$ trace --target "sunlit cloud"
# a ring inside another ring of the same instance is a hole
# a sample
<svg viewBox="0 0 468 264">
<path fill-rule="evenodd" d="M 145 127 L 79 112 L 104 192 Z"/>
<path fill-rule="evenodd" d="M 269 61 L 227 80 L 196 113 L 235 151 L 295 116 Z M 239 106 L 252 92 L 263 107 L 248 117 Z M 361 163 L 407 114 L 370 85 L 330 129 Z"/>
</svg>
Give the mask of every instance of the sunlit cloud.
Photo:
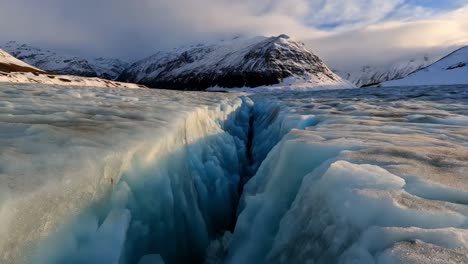
<svg viewBox="0 0 468 264">
<path fill-rule="evenodd" d="M 0 42 L 14 40 L 88 56 L 108 56 L 135 59 L 149 55 L 160 49 L 167 49 L 191 42 L 196 42 L 231 37 L 235 35 L 272 35 L 284 33 L 306 42 L 312 50 L 321 56 L 334 67 L 348 67 L 365 63 L 381 63 L 399 58 L 415 52 L 443 52 L 451 47 L 467 43 L 468 35 L 468 26 L 466 21 L 468 1 L 462 0 L 435 1 L 427 0 L 240 0 L 137 0 L 133 1 L 121 0 L 83 0 L 79 1 L 67 0 L 2 0 L 0 4 Z"/>
</svg>

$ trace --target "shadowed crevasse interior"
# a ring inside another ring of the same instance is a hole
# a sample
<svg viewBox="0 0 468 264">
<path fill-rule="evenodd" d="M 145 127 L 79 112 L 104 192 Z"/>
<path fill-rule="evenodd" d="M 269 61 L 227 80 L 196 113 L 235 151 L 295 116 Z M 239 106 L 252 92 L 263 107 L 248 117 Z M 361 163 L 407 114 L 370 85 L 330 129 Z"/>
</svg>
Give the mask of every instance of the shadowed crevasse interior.
<svg viewBox="0 0 468 264">
<path fill-rule="evenodd" d="M 165 263 L 203 263 L 210 243 L 224 235 L 225 231 L 233 231 L 236 223 L 237 209 L 243 186 L 255 172 L 266 155 L 288 130 L 269 130 L 267 139 L 263 138 L 265 131 L 278 117 L 280 106 L 273 103 L 267 106 L 263 105 L 257 109 L 250 98 L 244 97 L 241 105 L 222 119 L 205 111 L 189 113 L 184 126 L 142 153 L 135 155 L 131 163 L 130 169 L 124 172 L 106 198 L 94 203 L 59 231 L 41 243 L 33 259 L 38 263 L 138 263 L 153 256 L 162 257 Z M 63 241 L 73 241 L 70 245 Z"/>
</svg>

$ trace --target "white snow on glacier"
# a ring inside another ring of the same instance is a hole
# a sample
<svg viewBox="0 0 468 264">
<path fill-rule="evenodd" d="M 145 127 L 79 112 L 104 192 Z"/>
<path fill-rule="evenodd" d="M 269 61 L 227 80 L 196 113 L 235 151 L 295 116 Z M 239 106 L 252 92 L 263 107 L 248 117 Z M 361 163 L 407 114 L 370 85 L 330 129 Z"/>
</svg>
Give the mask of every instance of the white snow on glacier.
<svg viewBox="0 0 468 264">
<path fill-rule="evenodd" d="M 0 90 L 0 234 L 0 263 L 11 263 L 278 263 L 468 263 L 468 86 L 377 88 L 306 92 L 289 92 L 252 95 L 178 92 L 141 89 L 63 88 L 59 86 L 33 85 L 1 85 Z"/>
</svg>

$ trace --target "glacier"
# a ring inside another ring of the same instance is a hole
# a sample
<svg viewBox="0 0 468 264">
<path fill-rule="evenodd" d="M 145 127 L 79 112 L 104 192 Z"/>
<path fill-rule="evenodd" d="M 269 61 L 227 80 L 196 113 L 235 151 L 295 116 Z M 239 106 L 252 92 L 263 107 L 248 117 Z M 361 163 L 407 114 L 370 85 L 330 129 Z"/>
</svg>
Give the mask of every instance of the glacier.
<svg viewBox="0 0 468 264">
<path fill-rule="evenodd" d="M 138 89 L 75 87 L 65 89 L 61 86 L 0 84 L 0 263 L 332 263 L 459 263 L 468 262 L 468 94 L 468 86 L 398 87 L 298 92 L 290 91 L 257 94 L 237 93 L 204 93 Z"/>
<path fill-rule="evenodd" d="M 269 121 L 261 133 L 268 135 L 277 131 L 290 116 L 300 116 L 307 120 L 302 129 L 292 128 L 267 155 L 253 178 L 245 185 L 238 212 L 238 219 L 226 255 L 226 263 L 464 263 L 468 261 L 467 249 L 467 206 L 468 140 L 467 116 L 468 90 L 466 86 L 366 89 L 303 93 L 285 93 L 268 96 L 255 94 L 252 100 L 275 102 L 285 110 L 283 114 L 267 110 L 261 118 Z"/>
<path fill-rule="evenodd" d="M 67 89 L 57 86 L 8 85 L 1 90 L 2 153 L 1 157 L 2 179 L 1 227 L 2 239 L 0 246 L 3 264 L 31 258 L 34 263 L 82 263 L 86 260 L 95 263 L 112 263 L 116 259 L 126 259 L 130 262 L 136 262 L 138 257 L 160 251 L 166 260 L 202 259 L 209 240 L 216 232 L 230 228 L 238 198 L 238 187 L 246 159 L 246 142 L 250 113 L 250 99 L 232 95 L 184 93 L 144 90 L 88 88 Z M 121 247 L 103 249 L 106 241 Z M 37 251 L 35 242 L 44 239 Z M 113 234 L 123 229 L 128 231 L 121 234 Z M 126 243 L 117 243 L 120 239 Z"/>
</svg>

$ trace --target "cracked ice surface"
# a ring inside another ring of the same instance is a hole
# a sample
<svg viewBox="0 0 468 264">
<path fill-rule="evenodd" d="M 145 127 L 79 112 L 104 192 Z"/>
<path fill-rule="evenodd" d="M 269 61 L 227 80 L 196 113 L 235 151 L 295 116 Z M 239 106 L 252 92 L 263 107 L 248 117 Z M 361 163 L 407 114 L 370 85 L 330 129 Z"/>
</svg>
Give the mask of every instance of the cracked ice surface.
<svg viewBox="0 0 468 264">
<path fill-rule="evenodd" d="M 415 87 L 312 92 L 308 93 L 282 93 L 252 96 L 256 118 L 256 136 L 251 155 L 266 155 L 256 174 L 245 186 L 238 211 L 239 216 L 227 253 L 227 263 L 467 263 L 468 257 L 468 87 L 464 86 L 446 87 Z M 267 155 L 264 149 L 270 149 L 267 138 L 287 126 L 290 119 L 307 120 L 303 130 L 293 129 Z"/>
<path fill-rule="evenodd" d="M 237 191 L 245 156 L 246 134 L 250 108 L 248 99 L 226 94 L 198 93 L 185 93 L 169 91 L 90 88 L 66 88 L 58 86 L 32 85 L 1 85 L 0 90 L 0 247 L 0 263 L 21 263 L 27 260 L 34 263 L 118 263 L 118 259 L 127 259 L 131 263 L 137 263 L 142 256 L 142 262 L 153 259 L 152 254 L 161 254 L 167 260 L 178 260 L 186 258 L 202 258 L 210 237 L 220 229 L 225 230 L 231 225 L 237 201 Z"/>
<path fill-rule="evenodd" d="M 457 263 L 468 262 L 468 179 L 468 88 L 464 86 L 439 87 L 363 89 L 296 93 L 292 92 L 251 95 L 251 99 L 231 94 L 187 93 L 167 91 L 88 88 L 68 88 L 38 85 L 1 85 L 0 93 L 0 263 L 21 263 L 28 258 L 33 263 L 174 263 L 203 262 L 207 248 L 207 263 L 230 263 Z M 233 234 L 222 232 L 233 227 L 236 209 L 238 217 Z M 243 175 L 252 175 L 245 186 L 239 186 Z M 240 188 L 244 191 L 239 204 L 237 198 Z"/>
</svg>

